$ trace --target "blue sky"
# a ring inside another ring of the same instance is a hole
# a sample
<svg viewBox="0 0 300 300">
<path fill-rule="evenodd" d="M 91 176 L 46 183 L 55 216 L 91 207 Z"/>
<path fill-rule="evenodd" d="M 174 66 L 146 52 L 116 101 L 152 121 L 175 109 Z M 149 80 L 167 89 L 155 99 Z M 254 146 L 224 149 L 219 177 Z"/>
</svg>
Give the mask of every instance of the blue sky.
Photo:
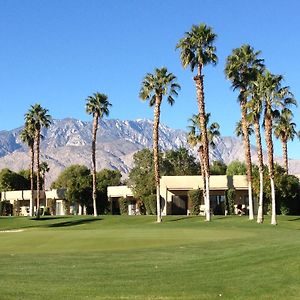
<svg viewBox="0 0 300 300">
<path fill-rule="evenodd" d="M 190 116 L 197 111 L 194 85 L 191 72 L 182 68 L 179 57 L 179 51 L 175 51 L 175 45 L 192 24 L 205 23 L 212 27 L 218 36 L 216 44 L 219 61 L 217 67 L 205 67 L 205 91 L 207 111 L 212 113 L 211 120 L 220 122 L 222 136 L 233 135 L 235 123 L 241 117 L 236 97 L 224 75 L 224 62 L 233 49 L 249 42 L 256 50 L 260 50 L 267 66 L 273 74 L 282 74 L 300 103 L 300 63 L 298 57 L 300 46 L 299 32 L 300 28 L 300 2 L 296 0 L 254 0 L 250 1 L 232 0 L 200 0 L 196 1 L 166 0 L 117 0 L 111 1 L 89 0 L 0 0 L 0 130 L 8 130 L 22 125 L 24 115 L 32 104 L 39 103 L 48 109 L 53 118 L 74 117 L 85 121 L 92 118 L 85 113 L 85 98 L 97 91 L 107 94 L 112 105 L 109 118 L 127 119 L 152 118 L 154 111 L 138 98 L 141 81 L 147 72 L 152 72 L 155 67 L 165 66 L 177 76 L 182 89 L 173 108 L 163 104 L 161 121 L 172 128 L 186 129 Z M 289 145 L 290 157 L 299 158 L 300 141 L 295 141 Z M 275 152 L 281 156 L 280 144 L 276 143 Z M 296 124 L 299 118 L 298 108 L 294 111 Z"/>
</svg>

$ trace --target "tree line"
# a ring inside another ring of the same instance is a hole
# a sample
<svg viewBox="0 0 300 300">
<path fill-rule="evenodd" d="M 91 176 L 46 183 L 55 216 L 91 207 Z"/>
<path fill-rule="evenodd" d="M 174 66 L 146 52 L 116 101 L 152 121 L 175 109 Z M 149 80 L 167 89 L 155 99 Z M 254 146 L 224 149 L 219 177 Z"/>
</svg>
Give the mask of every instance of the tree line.
<svg viewBox="0 0 300 300">
<path fill-rule="evenodd" d="M 111 204 L 107 196 L 107 187 L 125 184 L 132 186 L 139 210 L 143 214 L 157 214 L 156 201 L 156 186 L 154 172 L 154 162 L 153 158 L 154 154 L 150 149 L 143 149 L 134 154 L 134 165 L 129 174 L 128 179 L 122 181 L 120 171 L 116 170 L 103 169 L 96 173 L 96 200 L 97 214 L 105 214 L 116 213 L 111 210 Z M 74 213 L 82 212 L 84 207 L 87 214 L 93 214 L 93 202 L 92 198 L 93 184 L 92 172 L 88 167 L 81 165 L 71 165 L 61 172 L 57 178 L 51 185 L 52 189 L 66 188 L 66 209 L 69 213 L 70 206 L 74 207 Z M 292 175 L 286 174 L 285 169 L 275 163 L 275 173 L 274 177 L 275 183 L 277 202 L 277 214 L 300 214 L 300 186 L 298 178 Z M 203 174 L 200 162 L 184 148 L 166 151 L 165 153 L 159 152 L 159 156 L 161 172 L 161 176 L 174 176 L 197 175 Z M 26 190 L 30 189 L 30 170 L 22 170 L 18 172 L 14 172 L 6 168 L 0 171 L 0 191 Z M 247 168 L 245 162 L 234 161 L 227 165 L 220 161 L 213 161 L 210 166 L 210 175 L 246 175 Z M 255 198 L 259 199 L 260 186 L 259 183 L 259 168 L 256 164 L 252 166 L 253 180 L 253 190 Z M 263 211 L 264 214 L 270 214 L 271 210 L 271 192 L 270 185 L 266 184 L 263 191 L 265 200 Z M 233 214 L 233 205 L 227 201 L 225 207 L 229 214 Z M 268 170 L 267 166 L 263 166 L 264 178 L 268 178 Z M 44 189 L 45 173 L 39 178 Z M 124 199 L 123 204 L 126 214 L 128 202 Z M 199 198 L 196 203 L 197 209 L 194 210 L 198 212 Z M 36 185 L 36 175 L 34 172 L 34 182 Z M 52 210 L 47 208 L 44 211 Z"/>
<path fill-rule="evenodd" d="M 129 174 L 128 184 L 133 187 L 133 191 L 135 196 L 138 201 L 138 205 L 141 211 L 147 211 L 147 207 L 152 205 L 155 198 L 156 188 L 155 175 L 149 176 L 149 174 L 154 174 L 154 162 L 153 158 L 154 152 L 148 149 L 144 149 L 134 154 L 134 165 Z M 277 214 L 300 214 L 300 188 L 299 179 L 295 176 L 286 174 L 285 169 L 277 164 L 274 164 L 274 179 L 276 191 Z M 189 153 L 187 149 L 181 148 L 180 149 L 167 151 L 166 153 L 159 153 L 159 158 L 162 176 L 173 176 L 196 175 L 203 174 L 202 166 L 197 159 Z M 238 161 L 233 161 L 227 165 L 220 161 L 213 161 L 210 165 L 210 175 L 226 175 L 230 176 L 237 175 L 246 175 L 247 169 L 246 163 Z M 256 199 L 259 199 L 260 188 L 259 169 L 258 165 L 252 165 L 253 183 L 253 192 Z M 263 214 L 271 214 L 271 189 L 270 184 L 264 185 L 263 195 L 265 200 L 263 210 Z M 263 167 L 263 175 L 265 180 L 269 177 L 268 169 L 265 164 Z M 233 205 L 227 204 L 227 211 L 233 214 Z M 152 209 L 145 213 L 152 214 Z M 205 191 L 202 191 L 201 197 L 204 196 Z M 152 200 L 151 204 L 147 203 Z"/>
</svg>

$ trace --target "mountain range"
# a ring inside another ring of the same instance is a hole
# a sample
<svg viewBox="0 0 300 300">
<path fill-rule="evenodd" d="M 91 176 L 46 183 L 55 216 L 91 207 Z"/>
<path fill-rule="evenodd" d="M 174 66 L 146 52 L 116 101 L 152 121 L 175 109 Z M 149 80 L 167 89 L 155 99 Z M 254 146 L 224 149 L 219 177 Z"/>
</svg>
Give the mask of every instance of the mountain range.
<svg viewBox="0 0 300 300">
<path fill-rule="evenodd" d="M 100 120 L 97 136 L 97 170 L 105 168 L 120 170 L 125 178 L 133 165 L 133 154 L 141 149 L 152 147 L 152 133 L 153 121 L 145 119 L 130 120 Z M 60 172 L 65 168 L 72 164 L 81 164 L 91 167 L 91 158 L 92 122 L 85 122 L 75 119 L 68 118 L 60 120 L 54 120 L 48 129 L 43 129 L 42 134 L 43 138 L 41 144 L 41 161 L 46 161 L 50 168 L 47 178 L 46 186 L 50 186 L 51 182 L 56 179 Z M 8 131 L 0 131 L 0 169 L 7 168 L 16 171 L 29 168 L 30 162 L 29 148 L 20 140 L 20 136 L 21 127 Z M 243 145 L 240 139 L 232 137 L 218 137 L 214 140 L 216 147 L 210 150 L 210 154 L 211 160 L 219 160 L 227 164 L 234 160 L 244 161 L 244 154 Z M 173 129 L 161 124 L 159 130 L 160 139 L 159 146 L 161 151 L 165 151 L 182 147 L 188 148 L 195 157 L 197 157 L 196 149 L 191 149 L 187 142 L 187 131 Z M 300 173 L 300 160 L 292 160 L 290 163 L 290 173 L 295 174 Z M 256 150 L 253 145 L 251 149 L 253 157 L 253 162 L 257 162 Z M 282 159 L 277 156 L 276 160 L 281 163 Z"/>
</svg>

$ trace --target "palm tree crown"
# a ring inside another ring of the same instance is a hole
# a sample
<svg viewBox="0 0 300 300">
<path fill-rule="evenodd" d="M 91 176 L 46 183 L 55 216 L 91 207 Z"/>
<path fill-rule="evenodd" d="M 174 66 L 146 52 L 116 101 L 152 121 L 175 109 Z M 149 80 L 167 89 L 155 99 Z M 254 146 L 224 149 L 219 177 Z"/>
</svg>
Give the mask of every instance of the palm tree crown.
<svg viewBox="0 0 300 300">
<path fill-rule="evenodd" d="M 232 82 L 232 86 L 234 90 L 239 89 L 245 92 L 248 88 L 251 81 L 255 80 L 256 76 L 264 69 L 263 59 L 258 58 L 261 52 L 259 51 L 254 51 L 253 47 L 247 44 L 233 50 L 231 55 L 227 57 L 227 60 L 225 69 L 225 73 L 228 79 Z"/>
<path fill-rule="evenodd" d="M 208 64 L 217 64 L 216 48 L 213 44 L 217 36 L 212 30 L 212 28 L 202 23 L 203 24 L 197 25 L 193 25 L 190 32 L 186 32 L 184 37 L 180 40 L 176 46 L 176 49 L 180 48 L 181 52 L 180 56 L 182 64 L 184 68 L 190 66 L 192 73 L 196 67 L 202 67 Z"/>
<path fill-rule="evenodd" d="M 265 118 L 267 113 L 270 117 L 272 118 L 279 114 L 278 110 L 286 107 L 290 105 L 297 105 L 296 101 L 288 86 L 282 87 L 283 77 L 282 75 L 274 75 L 267 70 L 262 74 L 258 75 L 256 83 L 258 94 L 263 101 L 265 113 L 264 111 Z"/>
<path fill-rule="evenodd" d="M 173 96 L 178 96 L 178 90 L 180 90 L 180 85 L 175 81 L 177 80 L 176 76 L 168 72 L 167 68 L 164 67 L 160 69 L 156 68 L 154 74 L 148 73 L 144 78 L 141 89 L 139 95 L 142 100 L 149 100 L 149 105 L 154 106 L 156 102 L 158 96 L 161 100 L 162 97 L 167 95 L 167 100 L 170 105 L 173 105 L 175 101 Z"/>
<path fill-rule="evenodd" d="M 39 131 L 40 133 L 41 128 L 44 127 L 48 128 L 50 126 L 51 122 L 51 117 L 48 113 L 48 109 L 43 108 L 40 104 L 34 104 L 36 105 L 32 105 L 28 112 L 25 115 L 25 126 L 33 128 L 35 131 Z"/>
<path fill-rule="evenodd" d="M 275 136 L 284 142 L 291 140 L 293 141 L 296 136 L 298 136 L 298 134 L 295 128 L 296 128 L 296 123 L 292 122 L 293 114 L 291 110 L 287 108 L 284 108 L 281 112 L 280 116 L 277 118 L 275 120 L 274 132 Z"/>
<path fill-rule="evenodd" d="M 101 118 L 104 116 L 108 116 L 109 114 L 109 108 L 111 105 L 111 104 L 108 100 L 108 99 L 107 95 L 97 92 L 92 95 L 93 96 L 88 96 L 86 105 L 86 111 L 88 114 L 92 114 L 93 116 L 97 115 L 100 119 Z"/>
<path fill-rule="evenodd" d="M 188 126 L 189 130 L 188 137 L 188 142 L 193 146 L 195 146 L 202 143 L 202 134 L 200 126 L 199 118 L 199 114 L 197 115 L 193 115 L 191 119 L 188 120 L 192 123 L 190 124 L 192 125 Z M 220 136 L 219 125 L 217 122 L 214 122 L 209 125 L 210 115 L 210 113 L 206 113 L 206 125 L 208 138 L 210 146 L 213 148 L 215 147 L 214 138 Z"/>
<path fill-rule="evenodd" d="M 34 131 L 29 126 L 25 126 L 21 132 L 20 131 L 20 136 L 21 140 L 25 143 L 30 147 L 32 147 L 34 144 Z"/>
</svg>

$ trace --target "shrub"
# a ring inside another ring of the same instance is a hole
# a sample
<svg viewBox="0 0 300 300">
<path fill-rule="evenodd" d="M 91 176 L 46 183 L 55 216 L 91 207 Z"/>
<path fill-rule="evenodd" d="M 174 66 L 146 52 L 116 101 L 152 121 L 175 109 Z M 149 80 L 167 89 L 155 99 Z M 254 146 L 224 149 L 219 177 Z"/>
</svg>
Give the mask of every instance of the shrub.
<svg viewBox="0 0 300 300">
<path fill-rule="evenodd" d="M 66 215 L 70 215 L 71 213 L 70 209 L 71 211 L 71 206 L 70 201 L 66 200 L 62 202 L 64 203 L 63 204 L 65 211 Z"/>
<path fill-rule="evenodd" d="M 0 215 L 2 216 L 6 216 L 13 215 L 13 205 L 8 201 L 0 201 Z"/>
<path fill-rule="evenodd" d="M 121 196 L 118 200 L 119 202 L 120 214 L 123 215 L 128 215 L 128 200 L 126 198 L 122 197 Z"/>
<path fill-rule="evenodd" d="M 50 206 L 49 208 L 48 206 L 44 208 L 43 213 L 44 216 L 50 216 L 51 215 L 50 210 Z"/>
<path fill-rule="evenodd" d="M 282 215 L 289 215 L 290 214 L 290 210 L 287 206 L 283 204 L 282 206 L 281 204 L 280 211 Z"/>
<path fill-rule="evenodd" d="M 152 194 L 148 196 L 146 196 L 143 198 L 143 202 L 146 210 L 146 214 L 149 215 L 156 215 L 156 194 Z"/>
<path fill-rule="evenodd" d="M 47 202 L 49 210 L 49 214 L 52 215 L 56 215 L 56 200 L 54 199 L 47 199 Z"/>
<path fill-rule="evenodd" d="M 235 211 L 234 209 L 235 201 L 235 189 L 231 188 L 227 190 L 225 194 L 226 200 L 226 208 L 229 215 L 234 215 Z"/>
<path fill-rule="evenodd" d="M 199 189 L 197 190 L 193 190 L 188 192 L 188 198 L 190 205 L 189 209 L 191 215 L 199 215 L 200 211 L 201 197 L 202 199 L 203 194 L 201 190 Z"/>
</svg>

